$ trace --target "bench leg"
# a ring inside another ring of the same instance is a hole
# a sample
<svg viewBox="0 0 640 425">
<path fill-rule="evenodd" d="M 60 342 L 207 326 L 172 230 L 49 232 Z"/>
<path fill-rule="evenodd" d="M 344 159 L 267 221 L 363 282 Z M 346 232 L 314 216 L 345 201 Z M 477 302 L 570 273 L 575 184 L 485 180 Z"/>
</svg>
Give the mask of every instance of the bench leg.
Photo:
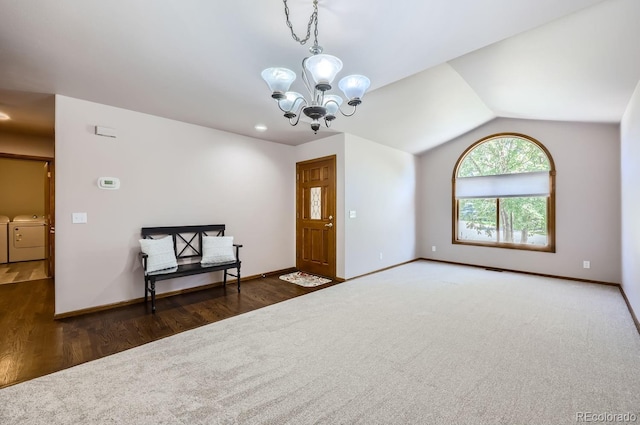
<svg viewBox="0 0 640 425">
<path fill-rule="evenodd" d="M 148 280 L 146 276 L 145 275 L 144 286 L 144 298 L 145 306 L 146 306 L 148 299 Z"/>
<path fill-rule="evenodd" d="M 227 276 L 227 271 L 229 270 L 225 269 L 224 271 L 223 280 L 223 287 L 226 292 Z"/>
<path fill-rule="evenodd" d="M 237 288 L 239 294 L 240 292 L 240 284 L 241 280 L 240 275 L 240 266 L 238 266 L 237 269 Z"/>
<path fill-rule="evenodd" d="M 151 281 L 151 286 L 150 290 L 151 294 L 152 312 L 154 315 L 156 310 L 155 301 L 156 297 L 155 290 L 155 281 Z"/>
</svg>

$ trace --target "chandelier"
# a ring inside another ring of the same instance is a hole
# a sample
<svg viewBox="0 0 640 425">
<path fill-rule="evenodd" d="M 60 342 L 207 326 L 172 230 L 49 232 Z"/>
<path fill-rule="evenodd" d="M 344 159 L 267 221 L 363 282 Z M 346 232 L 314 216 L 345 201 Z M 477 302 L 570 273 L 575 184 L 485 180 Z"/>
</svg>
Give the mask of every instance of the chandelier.
<svg viewBox="0 0 640 425">
<path fill-rule="evenodd" d="M 330 127 L 338 112 L 347 117 L 355 114 L 357 106 L 362 103 L 362 97 L 370 85 L 370 80 L 362 75 L 350 75 L 341 79 L 338 84 L 347 99 L 347 104 L 353 108 L 346 114 L 342 109 L 343 98 L 339 95 L 328 93 L 332 88 L 333 81 L 342 68 L 343 64 L 339 58 L 322 53 L 323 49 L 318 44 L 318 0 L 313 1 L 314 10 L 309 20 L 306 38 L 300 39 L 295 33 L 290 21 L 287 0 L 283 0 L 287 25 L 291 32 L 293 39 L 303 45 L 310 39 L 312 25 L 314 29 L 314 45 L 308 49 L 312 55 L 303 59 L 301 78 L 308 92 L 308 98 L 299 93 L 289 90 L 296 77 L 295 72 L 289 69 L 280 67 L 266 68 L 261 74 L 272 92 L 271 97 L 276 100 L 279 108 L 292 126 L 298 125 L 301 113 L 311 119 L 311 129 L 316 133 L 320 129 L 322 119 L 326 127 Z"/>
</svg>

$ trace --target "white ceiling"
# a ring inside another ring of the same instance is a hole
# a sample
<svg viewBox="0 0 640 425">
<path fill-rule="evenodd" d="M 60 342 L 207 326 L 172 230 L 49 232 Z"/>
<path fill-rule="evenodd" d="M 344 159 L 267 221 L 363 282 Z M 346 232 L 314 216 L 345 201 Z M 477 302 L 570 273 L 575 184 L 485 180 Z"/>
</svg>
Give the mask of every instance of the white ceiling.
<svg viewBox="0 0 640 425">
<path fill-rule="evenodd" d="M 283 1 L 145 0 L 0 0 L 0 111 L 10 112 L 20 101 L 14 92 L 29 92 L 31 97 L 55 93 L 287 144 L 296 145 L 344 131 L 415 154 L 445 142 L 498 116 L 538 119 L 609 122 L 619 122 L 640 76 L 640 57 L 636 43 L 640 40 L 640 1 L 634 0 L 411 0 L 373 3 L 369 0 L 319 0 L 319 42 L 328 53 L 341 57 L 345 66 L 340 75 L 363 73 L 371 79 L 373 85 L 353 118 L 338 117 L 331 130 L 323 129 L 315 136 L 306 124 L 290 127 L 274 103 L 259 73 L 268 66 L 286 66 L 297 72 L 308 48 L 293 41 L 285 23 Z M 295 32 L 303 36 L 312 8 L 312 0 L 288 0 Z M 0 126 L 39 128 L 52 125 L 52 119 L 39 125 L 36 111 L 33 117 L 0 122 Z M 260 122 L 269 130 L 260 134 L 253 127 Z"/>
</svg>

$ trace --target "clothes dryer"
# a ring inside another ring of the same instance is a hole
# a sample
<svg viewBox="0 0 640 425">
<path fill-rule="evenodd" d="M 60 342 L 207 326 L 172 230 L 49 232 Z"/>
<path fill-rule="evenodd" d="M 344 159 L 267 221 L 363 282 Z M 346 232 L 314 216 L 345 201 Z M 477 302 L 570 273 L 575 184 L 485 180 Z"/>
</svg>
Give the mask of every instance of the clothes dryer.
<svg viewBox="0 0 640 425">
<path fill-rule="evenodd" d="M 14 262 L 40 260 L 45 258 L 45 239 L 46 221 L 44 217 L 35 215 L 31 216 L 27 215 L 21 215 L 15 217 L 9 225 L 9 262 Z"/>
</svg>

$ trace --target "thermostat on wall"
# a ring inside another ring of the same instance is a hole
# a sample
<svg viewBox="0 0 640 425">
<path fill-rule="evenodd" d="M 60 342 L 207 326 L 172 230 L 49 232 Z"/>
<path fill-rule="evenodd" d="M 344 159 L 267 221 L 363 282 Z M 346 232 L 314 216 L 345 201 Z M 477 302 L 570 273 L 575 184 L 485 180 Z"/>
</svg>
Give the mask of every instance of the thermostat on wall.
<svg viewBox="0 0 640 425">
<path fill-rule="evenodd" d="M 112 190 L 119 189 L 120 187 L 120 181 L 118 178 L 112 177 L 100 177 L 98 180 L 98 184 L 99 188 L 104 189 L 108 189 Z"/>
</svg>

